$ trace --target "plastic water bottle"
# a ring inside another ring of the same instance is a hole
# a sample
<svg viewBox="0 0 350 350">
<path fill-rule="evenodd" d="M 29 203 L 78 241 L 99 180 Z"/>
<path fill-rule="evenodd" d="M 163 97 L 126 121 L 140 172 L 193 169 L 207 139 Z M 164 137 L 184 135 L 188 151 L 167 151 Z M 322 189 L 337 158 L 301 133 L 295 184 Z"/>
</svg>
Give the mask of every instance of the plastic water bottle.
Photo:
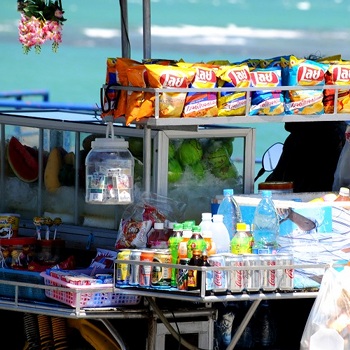
<svg viewBox="0 0 350 350">
<path fill-rule="evenodd" d="M 224 223 L 223 222 L 223 215 L 219 214 L 214 214 L 213 217 L 212 234 L 212 238 L 215 243 L 216 247 L 216 253 L 229 253 L 230 251 L 230 237 L 227 229 Z"/>
<path fill-rule="evenodd" d="M 277 247 L 278 247 L 277 243 L 279 232 L 279 222 L 277 213 L 276 209 L 272 200 L 272 192 L 269 190 L 265 190 L 261 191 L 262 197 L 256 208 L 253 221 L 253 236 L 254 242 L 252 252 L 258 254 L 271 254 L 276 253 Z"/>
<path fill-rule="evenodd" d="M 241 222 L 241 212 L 238 204 L 234 198 L 234 189 L 224 189 L 223 192 L 224 197 L 218 208 L 217 214 L 221 214 L 224 218 L 223 221 L 229 233 L 230 240 L 232 239 L 236 231 L 236 226 L 238 222 Z"/>
</svg>

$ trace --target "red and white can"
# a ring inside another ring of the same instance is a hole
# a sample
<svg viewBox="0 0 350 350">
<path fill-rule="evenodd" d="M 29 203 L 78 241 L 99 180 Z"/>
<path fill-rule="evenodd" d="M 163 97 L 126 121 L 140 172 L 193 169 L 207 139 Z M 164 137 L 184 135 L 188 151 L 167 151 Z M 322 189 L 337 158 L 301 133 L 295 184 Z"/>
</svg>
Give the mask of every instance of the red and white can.
<svg viewBox="0 0 350 350">
<path fill-rule="evenodd" d="M 276 276 L 276 283 L 277 289 L 281 290 L 282 291 L 290 291 L 294 289 L 294 267 L 293 269 L 294 261 L 293 254 L 287 253 L 278 253 L 280 254 L 276 254 L 276 265 L 282 267 L 278 268 L 277 267 Z"/>
<path fill-rule="evenodd" d="M 244 265 L 242 255 L 231 254 L 227 254 L 226 256 L 225 254 L 225 262 L 226 266 L 233 267 L 228 270 L 227 271 L 227 276 L 228 290 L 232 293 L 239 293 L 243 292 L 244 288 L 244 286 L 243 271 L 238 267 L 242 267 Z"/>
<path fill-rule="evenodd" d="M 226 293 L 228 288 L 227 283 L 227 275 L 226 271 L 222 268 L 226 266 L 225 261 L 225 256 L 222 254 L 214 254 L 210 256 L 209 255 L 208 259 L 210 266 L 218 268 L 213 271 L 213 292 L 216 293 Z"/>
<path fill-rule="evenodd" d="M 244 267 L 249 267 L 249 269 L 248 270 L 244 270 L 244 287 L 247 292 L 257 292 L 261 289 L 261 285 L 260 254 L 245 254 L 244 253 L 243 258 Z"/>
<path fill-rule="evenodd" d="M 276 269 L 264 269 L 262 268 L 261 271 L 262 278 L 261 281 L 261 289 L 264 291 L 269 291 L 267 292 L 275 291 L 277 287 L 276 284 Z M 276 266 L 276 255 L 274 254 L 260 254 L 260 261 L 261 267 L 268 267 L 272 267 Z"/>
</svg>

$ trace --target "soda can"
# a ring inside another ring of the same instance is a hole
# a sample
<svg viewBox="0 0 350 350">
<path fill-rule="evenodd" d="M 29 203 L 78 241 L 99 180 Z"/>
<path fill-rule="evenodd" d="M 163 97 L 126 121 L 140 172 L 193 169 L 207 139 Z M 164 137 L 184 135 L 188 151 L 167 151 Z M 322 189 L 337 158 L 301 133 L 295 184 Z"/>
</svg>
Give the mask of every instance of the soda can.
<svg viewBox="0 0 350 350">
<path fill-rule="evenodd" d="M 227 271 L 227 276 L 228 290 L 232 293 L 241 293 L 244 289 L 243 271 L 239 269 L 235 269 L 238 267 L 242 267 L 244 265 L 242 255 L 231 254 L 227 254 L 226 256 L 225 254 L 225 260 L 226 266 L 230 266 L 235 268 Z"/>
<path fill-rule="evenodd" d="M 261 282 L 261 289 L 264 291 L 270 292 L 276 290 L 276 269 L 261 269 L 261 273 L 262 277 Z M 274 254 L 261 254 L 259 255 L 260 261 L 260 263 L 262 267 L 271 267 L 276 266 L 276 255 Z"/>
<path fill-rule="evenodd" d="M 172 271 L 171 267 L 155 266 L 153 266 L 152 272 L 151 283 L 152 287 L 161 288 L 170 288 L 171 284 L 171 275 Z M 161 250 L 159 250 L 155 251 L 153 261 L 156 262 L 162 263 L 171 264 L 172 258 L 169 250 L 165 249 Z"/>
<path fill-rule="evenodd" d="M 213 290 L 211 290 L 215 293 L 226 293 L 228 288 L 227 277 L 227 272 L 223 269 L 221 268 L 226 266 L 225 259 L 225 255 L 221 254 L 214 254 L 210 256 L 209 255 L 208 259 L 210 266 L 218 268 L 213 271 Z"/>
<path fill-rule="evenodd" d="M 139 286 L 144 287 L 149 287 L 151 284 L 152 266 L 147 264 L 142 264 L 140 265 L 139 274 Z M 154 250 L 142 250 L 141 253 L 140 257 L 140 261 L 145 262 L 150 261 L 148 262 L 153 262 L 154 252 Z"/>
<path fill-rule="evenodd" d="M 117 263 L 116 283 L 119 285 L 127 285 L 129 282 L 130 273 L 129 264 L 127 263 Z M 123 249 L 118 252 L 117 257 L 118 260 L 129 260 L 131 251 L 130 249 Z"/>
<path fill-rule="evenodd" d="M 176 277 L 177 283 L 177 289 L 180 290 L 187 290 L 188 282 L 188 268 L 179 268 L 177 271 L 177 279 Z M 188 265 L 190 260 L 189 258 L 181 258 L 179 262 L 180 265 Z"/>
<path fill-rule="evenodd" d="M 140 271 L 140 265 L 130 263 L 130 271 L 129 284 L 132 285 L 139 285 Z M 131 251 L 130 257 L 130 261 L 140 261 L 141 254 L 141 250 L 137 250 L 135 249 Z"/>
<path fill-rule="evenodd" d="M 283 266 L 281 268 L 277 268 L 276 275 L 276 285 L 279 290 L 284 291 L 290 291 L 294 289 L 294 268 L 290 266 L 294 265 L 294 261 L 293 254 L 286 253 L 284 254 L 280 253 L 276 255 L 276 265 L 281 266 Z"/>
<path fill-rule="evenodd" d="M 243 262 L 245 267 L 249 267 L 249 269 L 248 270 L 244 270 L 243 276 L 244 280 L 244 287 L 247 292 L 257 292 L 260 290 L 261 286 L 261 276 L 260 263 L 259 254 L 244 254 L 243 257 Z"/>
</svg>

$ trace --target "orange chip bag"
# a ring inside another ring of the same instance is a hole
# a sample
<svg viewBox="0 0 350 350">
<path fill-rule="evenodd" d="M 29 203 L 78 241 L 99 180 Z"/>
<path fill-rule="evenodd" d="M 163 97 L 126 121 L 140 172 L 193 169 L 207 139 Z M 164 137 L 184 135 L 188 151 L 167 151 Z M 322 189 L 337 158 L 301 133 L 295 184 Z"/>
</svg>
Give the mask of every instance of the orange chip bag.
<svg viewBox="0 0 350 350">
<path fill-rule="evenodd" d="M 125 113 L 126 123 L 127 126 L 134 121 L 138 121 L 143 118 L 150 117 L 154 114 L 154 94 L 149 92 L 139 91 L 128 91 L 126 101 L 127 101 Z M 147 71 L 145 65 L 141 65 L 130 66 L 126 71 L 129 86 L 140 87 L 147 87 L 148 83 L 147 76 Z"/>
<path fill-rule="evenodd" d="M 250 72 L 249 68 L 247 64 L 241 64 L 239 65 L 235 65 L 223 66 L 217 71 L 217 75 L 219 79 L 218 83 L 219 87 L 234 87 L 238 88 L 249 87 L 250 83 Z M 242 92 L 220 91 L 218 94 L 218 116 L 239 116 L 245 114 L 246 106 L 246 100 L 247 92 Z"/>
<path fill-rule="evenodd" d="M 123 86 L 128 86 L 127 69 L 128 68 L 135 65 L 140 65 L 141 63 L 137 61 L 127 58 L 117 58 L 116 64 L 117 78 L 117 83 Z M 121 89 L 117 105 L 114 111 L 114 118 L 117 118 L 125 115 L 127 102 L 127 91 Z"/>
<path fill-rule="evenodd" d="M 331 64 L 325 76 L 325 81 L 326 85 L 350 85 L 350 61 L 339 61 L 341 62 Z M 337 111 L 339 113 L 350 113 L 350 89 L 342 89 L 338 90 Z M 329 89 L 325 89 L 324 94 L 324 101 L 325 113 L 334 113 L 335 90 Z"/>
<path fill-rule="evenodd" d="M 157 88 L 166 88 L 170 90 L 173 88 L 179 89 L 180 88 L 188 88 L 194 77 L 196 70 L 192 68 L 182 68 L 174 66 L 167 66 L 155 64 L 145 65 L 147 70 L 150 87 Z M 187 93 L 185 92 L 161 92 L 159 99 L 159 117 L 170 117 L 174 118 L 181 117 Z"/>
</svg>

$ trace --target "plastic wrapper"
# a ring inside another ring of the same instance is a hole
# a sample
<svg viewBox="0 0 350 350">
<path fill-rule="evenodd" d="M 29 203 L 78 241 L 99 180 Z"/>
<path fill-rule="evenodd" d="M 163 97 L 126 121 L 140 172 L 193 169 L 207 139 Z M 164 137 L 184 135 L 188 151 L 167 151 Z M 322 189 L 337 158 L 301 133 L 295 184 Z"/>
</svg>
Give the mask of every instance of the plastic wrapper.
<svg viewBox="0 0 350 350">
<path fill-rule="evenodd" d="M 142 194 L 140 198 L 136 199 L 134 203 L 128 206 L 123 213 L 119 228 L 115 246 L 116 249 L 133 248 L 145 248 L 147 244 L 148 233 L 152 229 L 154 222 L 178 222 L 182 220 L 186 208 L 186 204 L 154 193 L 146 193 L 148 192 Z"/>
<path fill-rule="evenodd" d="M 350 331 L 349 332 L 350 324 L 350 267 L 346 266 L 343 270 L 339 271 L 332 267 L 327 269 L 323 277 L 319 292 L 311 310 L 302 335 L 300 350 L 321 350 L 325 349 L 342 350 L 349 349 Z"/>
</svg>

